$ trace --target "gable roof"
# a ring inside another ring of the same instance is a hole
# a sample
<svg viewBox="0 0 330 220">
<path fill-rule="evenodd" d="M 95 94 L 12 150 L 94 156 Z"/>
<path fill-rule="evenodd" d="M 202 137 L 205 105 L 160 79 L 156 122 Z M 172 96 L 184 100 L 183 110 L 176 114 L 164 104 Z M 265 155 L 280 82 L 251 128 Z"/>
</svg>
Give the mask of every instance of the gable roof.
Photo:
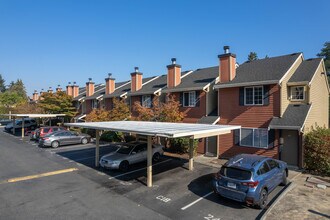
<svg viewBox="0 0 330 220">
<path fill-rule="evenodd" d="M 190 91 L 197 90 L 202 90 L 211 83 L 215 81 L 218 76 L 219 67 L 217 66 L 213 66 L 215 67 L 210 67 L 206 68 L 198 69 L 192 72 L 186 76 L 181 79 L 181 83 L 177 86 L 173 88 L 169 89 L 170 88 L 166 88 L 163 90 L 165 93 L 170 92 Z"/>
<path fill-rule="evenodd" d="M 307 104 L 302 104 L 298 105 L 294 104 L 289 104 L 282 117 L 281 118 L 275 117 L 272 119 L 269 125 L 269 128 L 274 129 L 283 129 L 300 130 L 303 128 L 306 118 L 311 108 L 311 105 Z"/>
<path fill-rule="evenodd" d="M 266 58 L 253 61 L 248 61 L 237 67 L 236 72 L 236 77 L 231 81 L 223 83 L 219 83 L 215 85 L 215 88 L 224 88 L 242 86 L 248 85 L 252 83 L 259 84 L 269 84 L 278 83 L 281 79 L 287 72 L 294 63 L 303 53 L 294 53 L 292 54 L 286 55 L 269 58 Z"/>
<path fill-rule="evenodd" d="M 295 72 L 289 80 L 288 83 L 306 82 L 307 83 L 311 81 L 319 65 L 322 60 L 321 58 L 314 58 L 316 59 L 311 59 L 305 60 L 301 63 Z"/>
<path fill-rule="evenodd" d="M 73 101 L 79 101 L 81 98 L 85 98 L 86 96 L 86 87 L 82 87 L 82 89 L 79 88 L 79 92 L 78 97 L 77 95 L 74 99 L 73 97 Z M 104 84 L 96 84 L 94 89 L 96 90 L 94 91 L 98 91 L 103 85 L 104 87 Z"/>
<path fill-rule="evenodd" d="M 130 93 L 129 95 L 134 96 L 142 95 L 153 94 L 166 88 L 167 84 L 167 74 L 165 74 L 160 76 L 148 83 L 142 86 L 142 87 L 139 91 L 133 92 L 135 93 L 131 92 Z M 182 72 L 181 73 L 181 77 L 182 77 L 190 71 L 184 71 Z"/>
<path fill-rule="evenodd" d="M 116 89 L 113 93 L 106 95 L 103 96 L 103 98 L 106 98 L 119 97 L 126 94 L 131 91 L 131 82 L 129 81 L 125 82 L 129 84 L 123 86 L 118 89 Z M 145 78 L 142 79 L 142 84 L 145 84 L 145 85 L 142 86 L 143 89 L 143 86 L 148 85 L 146 84 L 144 83 L 146 83 L 156 77 L 154 75 L 153 77 L 149 77 Z"/>
<path fill-rule="evenodd" d="M 97 91 L 95 88 L 95 93 L 91 96 L 90 97 L 86 97 L 85 100 L 90 100 L 95 99 L 101 96 L 105 95 L 105 93 L 106 85 L 101 86 Z M 115 83 L 115 92 L 117 88 L 119 89 L 121 89 L 119 88 L 130 81 L 123 81 L 125 82 L 121 82 Z"/>
</svg>

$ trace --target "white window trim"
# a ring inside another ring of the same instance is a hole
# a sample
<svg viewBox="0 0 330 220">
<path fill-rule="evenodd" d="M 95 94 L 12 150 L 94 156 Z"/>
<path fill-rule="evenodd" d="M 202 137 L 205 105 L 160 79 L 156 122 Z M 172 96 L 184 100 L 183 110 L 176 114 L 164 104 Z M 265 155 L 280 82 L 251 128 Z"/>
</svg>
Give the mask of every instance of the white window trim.
<svg viewBox="0 0 330 220">
<path fill-rule="evenodd" d="M 269 140 L 269 136 L 268 129 L 266 128 L 256 128 L 246 127 L 242 127 L 240 130 L 239 146 L 248 147 L 260 149 L 267 149 L 269 148 L 268 144 Z M 255 130 L 258 130 L 261 129 L 267 130 L 267 146 L 265 147 L 258 147 L 254 146 L 254 134 Z M 253 131 L 252 146 L 246 145 L 241 144 L 241 137 L 242 139 L 241 134 L 242 134 L 241 129 L 252 129 Z"/>
<path fill-rule="evenodd" d="M 93 109 L 97 109 L 98 107 L 97 100 L 92 99 L 92 104 L 91 102 L 92 108 Z"/>
<path fill-rule="evenodd" d="M 187 92 L 183 92 L 183 107 L 196 107 L 196 98 L 197 100 L 196 95 L 196 91 L 191 91 Z M 190 94 L 194 94 L 195 98 L 195 103 L 193 104 L 190 103 Z M 188 97 L 188 105 L 185 105 L 185 94 L 189 94 Z"/>
<path fill-rule="evenodd" d="M 262 86 L 253 86 L 249 87 L 244 87 L 244 105 L 247 106 L 260 106 L 264 105 L 264 87 Z M 255 104 L 255 99 L 254 101 L 255 95 L 255 88 L 261 88 L 262 90 L 262 103 L 260 104 Z M 252 88 L 253 90 L 253 104 L 247 104 L 246 101 L 246 89 L 248 88 Z"/>
<path fill-rule="evenodd" d="M 304 101 L 305 99 L 305 87 L 303 86 L 292 86 L 290 89 L 290 97 L 291 101 Z M 298 87 L 303 88 L 303 99 L 295 99 L 293 98 L 293 94 L 292 94 L 295 88 L 300 88 Z"/>
<path fill-rule="evenodd" d="M 151 95 L 143 95 L 142 98 L 142 103 L 141 103 L 143 107 L 147 108 L 151 108 L 152 104 Z M 146 101 L 146 97 L 150 98 L 150 106 L 147 106 L 145 105 Z"/>
</svg>

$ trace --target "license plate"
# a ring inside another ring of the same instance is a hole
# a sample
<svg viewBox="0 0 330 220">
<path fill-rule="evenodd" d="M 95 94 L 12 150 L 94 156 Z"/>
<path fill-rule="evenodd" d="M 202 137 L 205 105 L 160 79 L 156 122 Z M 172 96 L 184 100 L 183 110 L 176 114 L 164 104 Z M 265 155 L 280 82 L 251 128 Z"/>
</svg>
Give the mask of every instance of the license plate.
<svg viewBox="0 0 330 220">
<path fill-rule="evenodd" d="M 228 182 L 227 185 L 230 189 L 231 188 L 236 189 L 236 184 L 234 183 Z"/>
</svg>

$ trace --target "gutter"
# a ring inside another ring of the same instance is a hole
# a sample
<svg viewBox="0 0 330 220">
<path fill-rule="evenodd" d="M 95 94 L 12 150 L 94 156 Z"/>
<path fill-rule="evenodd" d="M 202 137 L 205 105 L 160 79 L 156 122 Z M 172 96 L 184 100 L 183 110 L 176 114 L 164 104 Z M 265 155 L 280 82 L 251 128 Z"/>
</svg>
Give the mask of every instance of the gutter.
<svg viewBox="0 0 330 220">
<path fill-rule="evenodd" d="M 239 83 L 225 84 L 215 85 L 214 88 L 215 89 L 229 88 L 238 87 L 251 86 L 262 85 L 279 84 L 279 80 L 269 80 L 267 81 L 250 82 Z"/>
</svg>

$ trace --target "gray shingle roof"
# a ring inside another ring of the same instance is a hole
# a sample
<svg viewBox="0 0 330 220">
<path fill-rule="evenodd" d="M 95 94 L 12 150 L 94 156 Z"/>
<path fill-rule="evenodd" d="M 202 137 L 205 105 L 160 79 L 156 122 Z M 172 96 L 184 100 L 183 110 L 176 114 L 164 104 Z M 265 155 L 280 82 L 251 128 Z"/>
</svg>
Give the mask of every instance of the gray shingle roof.
<svg viewBox="0 0 330 220">
<path fill-rule="evenodd" d="M 279 81 L 289 69 L 301 54 L 302 53 L 296 53 L 288 55 L 262 59 L 243 63 L 236 69 L 236 77 L 232 81 L 224 83 L 218 83 L 215 87 L 221 86 L 222 87 L 228 87 L 242 84 L 246 83 L 271 82 Z"/>
<path fill-rule="evenodd" d="M 318 67 L 322 59 L 320 58 L 317 58 L 313 59 L 309 59 L 302 62 L 288 82 L 290 83 L 295 82 L 310 82 Z"/>
<path fill-rule="evenodd" d="M 86 87 L 81 87 L 83 88 L 79 88 L 79 95 L 77 97 L 73 98 L 73 101 L 77 101 L 82 98 L 86 97 Z M 95 87 L 95 91 L 99 90 L 101 86 L 105 86 L 102 84 L 96 84 Z"/>
<path fill-rule="evenodd" d="M 287 127 L 289 130 L 289 128 L 294 129 L 301 129 L 303 126 L 308 113 L 311 107 L 311 105 L 305 104 L 296 105 L 294 104 L 290 104 L 285 111 L 282 118 L 273 118 L 270 123 L 269 126 L 271 128 L 275 128 L 273 129 Z"/>
<path fill-rule="evenodd" d="M 84 99 L 87 100 L 96 99 L 98 97 L 102 95 L 105 95 L 105 88 L 106 86 L 104 85 L 102 86 L 97 89 L 95 89 L 95 93 L 91 96 Z M 129 81 L 124 81 L 126 82 L 121 82 L 115 83 L 115 88 L 117 88 L 127 83 Z M 119 89 L 120 91 L 120 88 Z"/>
<path fill-rule="evenodd" d="M 106 95 L 104 95 L 104 98 L 107 98 L 118 97 L 122 95 L 131 91 L 131 83 L 128 84 L 120 88 L 115 90 L 112 94 Z M 145 78 L 142 79 L 142 84 L 143 84 L 156 77 L 154 75 L 153 77 L 149 77 Z M 144 84 L 143 88 L 145 86 Z"/>
<path fill-rule="evenodd" d="M 162 91 L 167 92 L 183 91 L 196 90 L 202 90 L 205 86 L 214 81 L 218 76 L 219 66 L 214 66 L 216 67 L 211 67 L 199 69 L 196 70 L 181 79 L 181 83 L 177 86 L 174 88 L 169 89 L 167 88 Z"/>
<path fill-rule="evenodd" d="M 162 89 L 164 89 L 167 85 L 167 74 L 159 76 L 157 79 L 156 79 L 144 85 L 143 86 L 140 90 L 133 93 L 131 93 L 128 95 L 134 96 L 150 94 L 154 94 L 157 90 Z M 182 74 L 180 75 L 184 75 L 190 71 L 184 71 L 180 73 Z"/>
</svg>

